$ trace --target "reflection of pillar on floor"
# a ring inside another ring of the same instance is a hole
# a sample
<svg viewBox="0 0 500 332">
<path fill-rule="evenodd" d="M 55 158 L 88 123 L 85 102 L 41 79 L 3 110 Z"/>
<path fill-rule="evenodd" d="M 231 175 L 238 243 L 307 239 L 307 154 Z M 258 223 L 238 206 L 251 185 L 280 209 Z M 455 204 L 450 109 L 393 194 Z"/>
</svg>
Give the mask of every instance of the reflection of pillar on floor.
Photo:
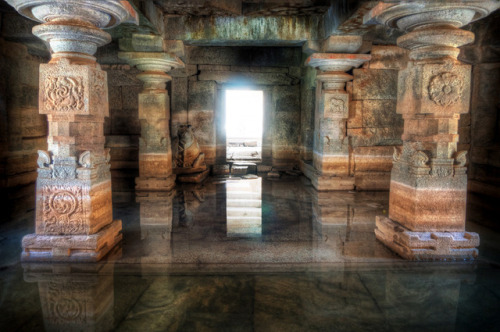
<svg viewBox="0 0 500 332">
<path fill-rule="evenodd" d="M 344 90 L 346 82 L 352 80 L 352 76 L 346 73 L 354 67 L 358 67 L 370 59 L 371 55 L 361 54 L 346 54 L 342 52 L 356 52 L 362 45 L 362 36 L 332 36 L 325 41 L 324 48 L 326 52 L 337 52 L 335 53 L 314 53 L 306 61 L 307 65 L 317 68 L 321 71 L 317 76 L 317 99 L 314 132 L 313 170 L 304 166 L 305 173 L 310 179 L 314 187 L 318 190 L 347 190 L 354 189 L 354 178 L 350 172 L 349 139 L 346 134 L 346 124 L 349 113 L 350 94 Z"/>
<path fill-rule="evenodd" d="M 352 216 L 352 205 L 354 198 L 353 194 L 342 193 L 338 192 L 321 192 L 315 191 L 311 193 L 312 197 L 312 218 L 314 233 L 313 237 L 314 253 L 314 262 L 328 261 L 331 262 L 337 260 L 342 262 L 343 247 L 346 237 L 347 226 Z"/>
<path fill-rule="evenodd" d="M 181 60 L 173 54 L 163 52 L 162 37 L 153 35 L 133 35 L 131 43 L 124 43 L 122 48 L 131 47 L 131 51 L 119 53 L 119 57 L 142 71 L 137 77 L 144 82 L 144 89 L 139 95 L 139 117 L 141 124 L 141 134 L 139 148 L 139 176 L 136 180 L 136 190 L 153 191 L 169 191 L 175 186 L 175 177 L 172 173 L 172 153 L 169 124 L 170 116 L 170 102 L 168 92 L 165 88 L 166 82 L 170 81 L 171 77 L 165 73 L 174 68 L 179 68 L 184 66 Z M 140 51 L 144 48 L 148 51 Z M 135 43 L 134 39 L 139 39 Z"/>
<path fill-rule="evenodd" d="M 461 265 L 454 268 L 438 269 L 431 268 L 424 270 L 398 270 L 381 273 L 385 280 L 374 280 L 368 277 L 365 285 L 370 291 L 376 294 L 378 289 L 382 288 L 384 293 L 379 292 L 382 296 L 377 297 L 377 302 L 386 319 L 384 324 L 388 329 L 396 331 L 407 330 L 422 330 L 422 317 L 425 317 L 425 330 L 453 331 L 457 329 L 458 310 L 459 306 L 461 285 L 466 282 L 473 283 L 475 279 L 474 266 L 470 265 Z M 434 308 L 442 308 L 438 312 Z"/>
<path fill-rule="evenodd" d="M 167 263 L 171 261 L 171 237 L 173 213 L 173 199 L 175 195 L 175 190 L 168 192 L 139 192 L 136 197 L 136 201 L 140 204 L 140 219 L 142 251 L 141 263 Z"/>
<path fill-rule="evenodd" d="M 38 286 L 45 330 L 50 331 L 108 331 L 114 329 L 114 281 L 113 272 L 114 264 L 109 262 L 100 263 L 57 266 L 53 264 L 23 264 L 24 270 L 24 281 L 29 282 L 37 282 Z"/>
<path fill-rule="evenodd" d="M 474 259 L 478 256 L 479 234 L 465 231 L 466 192 L 467 188 L 466 163 L 466 151 L 457 151 L 458 134 L 457 129 L 460 115 L 469 112 L 471 67 L 457 60 L 460 46 L 470 43 L 474 40 L 474 33 L 458 29 L 472 21 L 483 17 L 500 6 L 497 1 L 429 2 L 422 1 L 397 4 L 379 4 L 367 15 L 381 23 L 404 30 L 406 34 L 398 38 L 398 46 L 410 50 L 410 60 L 406 69 L 401 70 L 399 74 L 397 112 L 403 115 L 404 121 L 403 146 L 402 151 L 395 151 L 393 167 L 391 175 L 389 217 L 378 217 L 375 230 L 377 238 L 404 258 L 418 260 Z"/>
<path fill-rule="evenodd" d="M 122 5 L 120 1 L 112 0 L 101 3 L 91 2 L 64 2 L 64 6 L 53 5 L 54 1 L 32 1 L 8 0 L 23 15 L 43 23 L 33 28 L 33 33 L 48 43 L 53 54 L 50 63 L 40 65 L 39 113 L 47 115 L 49 126 L 48 151 L 39 151 L 36 208 L 36 233 L 23 237 L 23 260 L 95 261 L 100 259 L 121 240 L 121 220 L 112 220 L 111 182 L 108 150 L 104 149 L 103 121 L 109 114 L 108 105 L 107 77 L 93 55 L 98 47 L 111 41 L 110 35 L 100 29 L 116 26 L 131 14 Z"/>
</svg>

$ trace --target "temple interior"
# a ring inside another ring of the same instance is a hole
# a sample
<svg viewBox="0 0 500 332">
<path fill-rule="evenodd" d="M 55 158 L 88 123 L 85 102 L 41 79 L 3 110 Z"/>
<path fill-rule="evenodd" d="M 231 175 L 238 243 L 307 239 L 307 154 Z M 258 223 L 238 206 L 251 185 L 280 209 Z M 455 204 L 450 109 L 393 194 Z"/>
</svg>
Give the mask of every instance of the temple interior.
<svg viewBox="0 0 500 332">
<path fill-rule="evenodd" d="M 500 331 L 500 37 L 500 2 L 496 0 L 367 1 L 321 0 L 0 0 L 0 198 L 3 204 L 0 225 L 0 331 Z"/>
</svg>

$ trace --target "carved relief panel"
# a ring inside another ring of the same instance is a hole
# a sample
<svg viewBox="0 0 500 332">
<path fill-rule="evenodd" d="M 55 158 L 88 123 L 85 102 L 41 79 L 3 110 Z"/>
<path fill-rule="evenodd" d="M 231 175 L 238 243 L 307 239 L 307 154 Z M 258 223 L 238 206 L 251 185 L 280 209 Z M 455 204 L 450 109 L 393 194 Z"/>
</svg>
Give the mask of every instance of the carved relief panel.
<svg viewBox="0 0 500 332">
<path fill-rule="evenodd" d="M 443 66 L 442 64 L 423 65 L 422 78 L 422 85 L 421 90 L 422 96 L 420 113 L 427 113 L 442 114 L 448 116 L 455 114 L 461 114 L 469 112 L 470 92 L 470 65 Z"/>
<path fill-rule="evenodd" d="M 348 118 L 348 93 L 324 93 L 322 97 L 320 102 L 320 106 L 323 110 L 324 117 L 327 118 L 337 119 Z"/>
<path fill-rule="evenodd" d="M 41 189 L 42 203 L 41 211 L 36 211 L 42 215 L 37 217 L 37 234 L 49 234 L 53 235 L 66 234 L 84 234 L 88 233 L 88 225 L 84 206 L 83 195 L 83 189 L 77 185 L 43 185 Z"/>
<path fill-rule="evenodd" d="M 90 115 L 105 116 L 109 116 L 108 101 L 107 80 L 106 73 L 99 69 L 86 66 L 72 65 L 66 60 L 62 60 L 55 64 L 42 64 L 40 67 L 40 73 L 39 110 L 40 114 Z"/>
</svg>

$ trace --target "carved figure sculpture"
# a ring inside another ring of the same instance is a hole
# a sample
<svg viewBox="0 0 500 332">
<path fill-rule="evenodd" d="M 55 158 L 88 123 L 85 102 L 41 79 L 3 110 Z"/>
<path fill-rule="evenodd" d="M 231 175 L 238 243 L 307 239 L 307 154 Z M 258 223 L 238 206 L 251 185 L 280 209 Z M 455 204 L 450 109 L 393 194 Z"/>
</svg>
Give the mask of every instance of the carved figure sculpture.
<svg viewBox="0 0 500 332">
<path fill-rule="evenodd" d="M 193 133 L 191 125 L 181 125 L 179 129 L 179 143 L 177 155 L 176 162 L 177 167 L 184 168 L 201 168 L 205 169 L 206 165 L 204 161 L 204 155 L 201 151 L 197 140 Z"/>
</svg>

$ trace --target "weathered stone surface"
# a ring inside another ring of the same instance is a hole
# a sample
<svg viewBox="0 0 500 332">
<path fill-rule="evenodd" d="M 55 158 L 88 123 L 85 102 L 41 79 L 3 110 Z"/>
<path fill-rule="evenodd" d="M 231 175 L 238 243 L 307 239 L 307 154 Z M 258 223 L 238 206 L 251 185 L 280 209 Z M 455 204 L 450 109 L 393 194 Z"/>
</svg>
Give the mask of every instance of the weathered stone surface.
<svg viewBox="0 0 500 332">
<path fill-rule="evenodd" d="M 454 231 L 440 232 L 427 231 L 417 232 L 411 231 L 400 224 L 386 217 L 381 216 L 377 216 L 375 233 L 378 240 L 382 242 L 402 257 L 409 260 L 459 260 L 459 261 L 476 259 L 478 256 L 479 237 L 477 233 L 469 232 L 452 232 Z"/>
<path fill-rule="evenodd" d="M 362 100 L 362 116 L 363 118 L 362 123 L 363 127 L 370 128 L 383 128 L 393 126 L 399 128 L 403 128 L 403 119 L 400 115 L 396 113 L 396 100 Z"/>
<path fill-rule="evenodd" d="M 369 171 L 380 172 L 389 172 L 392 168 L 394 148 L 393 146 L 374 146 L 370 147 L 358 147 L 354 148 L 352 153 L 354 164 L 354 170 L 357 172 L 365 172 Z"/>
<path fill-rule="evenodd" d="M 371 69 L 391 69 L 400 70 L 405 68 L 407 64 L 408 60 L 408 51 L 404 49 L 397 46 L 390 46 L 374 45 L 371 50 L 372 59 L 369 63 L 368 68 Z"/>
<path fill-rule="evenodd" d="M 122 234 L 120 233 L 122 226 L 120 220 L 115 220 L 97 233 L 90 235 L 49 235 L 31 234 L 24 237 L 22 242 L 23 250 L 21 259 L 25 261 L 35 261 L 48 262 L 52 261 L 65 262 L 96 262 L 103 258 L 106 254 L 122 240 Z"/>
<path fill-rule="evenodd" d="M 377 190 L 382 190 L 386 191 L 390 189 L 390 172 L 382 172 L 370 171 L 368 172 L 356 171 L 354 176 L 355 178 L 355 186 L 356 190 L 364 190 L 368 191 Z"/>
<path fill-rule="evenodd" d="M 245 66 L 285 67 L 294 66 L 301 66 L 301 52 L 299 48 L 283 47 L 279 47 L 267 48 L 265 53 L 260 48 L 246 47 L 188 47 L 187 64 L 210 65 L 222 65 Z"/>
<path fill-rule="evenodd" d="M 347 132 L 348 136 L 352 137 L 352 147 L 367 146 L 386 146 L 401 145 L 402 143 L 401 136 L 403 132 L 403 128 L 386 127 L 384 128 L 360 128 L 348 129 Z"/>
<path fill-rule="evenodd" d="M 267 17 L 259 16 L 254 17 L 232 16 L 224 16 L 218 17 L 216 25 L 209 17 L 189 16 L 172 16 L 165 19 L 165 39 L 172 39 L 189 40 L 192 45 L 247 45 L 250 43 L 256 45 L 270 45 L 277 42 L 281 45 L 286 45 L 297 46 L 302 42 L 309 39 L 318 39 L 318 32 L 319 16 L 314 15 L 310 16 L 304 16 L 295 17 L 283 16 L 271 16 Z M 289 23 L 293 18 L 294 24 Z"/>
<path fill-rule="evenodd" d="M 233 71 L 202 71 L 198 77 L 199 81 L 215 81 L 219 84 L 229 83 L 230 84 L 246 84 L 253 85 L 251 84 L 266 85 L 289 85 L 293 83 L 293 79 L 286 74 L 272 73 L 239 72 Z"/>
<path fill-rule="evenodd" d="M 396 100 L 398 89 L 397 91 L 398 70 L 366 69 L 362 69 L 354 69 L 353 73 L 354 77 L 353 84 L 353 100 L 379 99 L 389 99 Z"/>
</svg>

